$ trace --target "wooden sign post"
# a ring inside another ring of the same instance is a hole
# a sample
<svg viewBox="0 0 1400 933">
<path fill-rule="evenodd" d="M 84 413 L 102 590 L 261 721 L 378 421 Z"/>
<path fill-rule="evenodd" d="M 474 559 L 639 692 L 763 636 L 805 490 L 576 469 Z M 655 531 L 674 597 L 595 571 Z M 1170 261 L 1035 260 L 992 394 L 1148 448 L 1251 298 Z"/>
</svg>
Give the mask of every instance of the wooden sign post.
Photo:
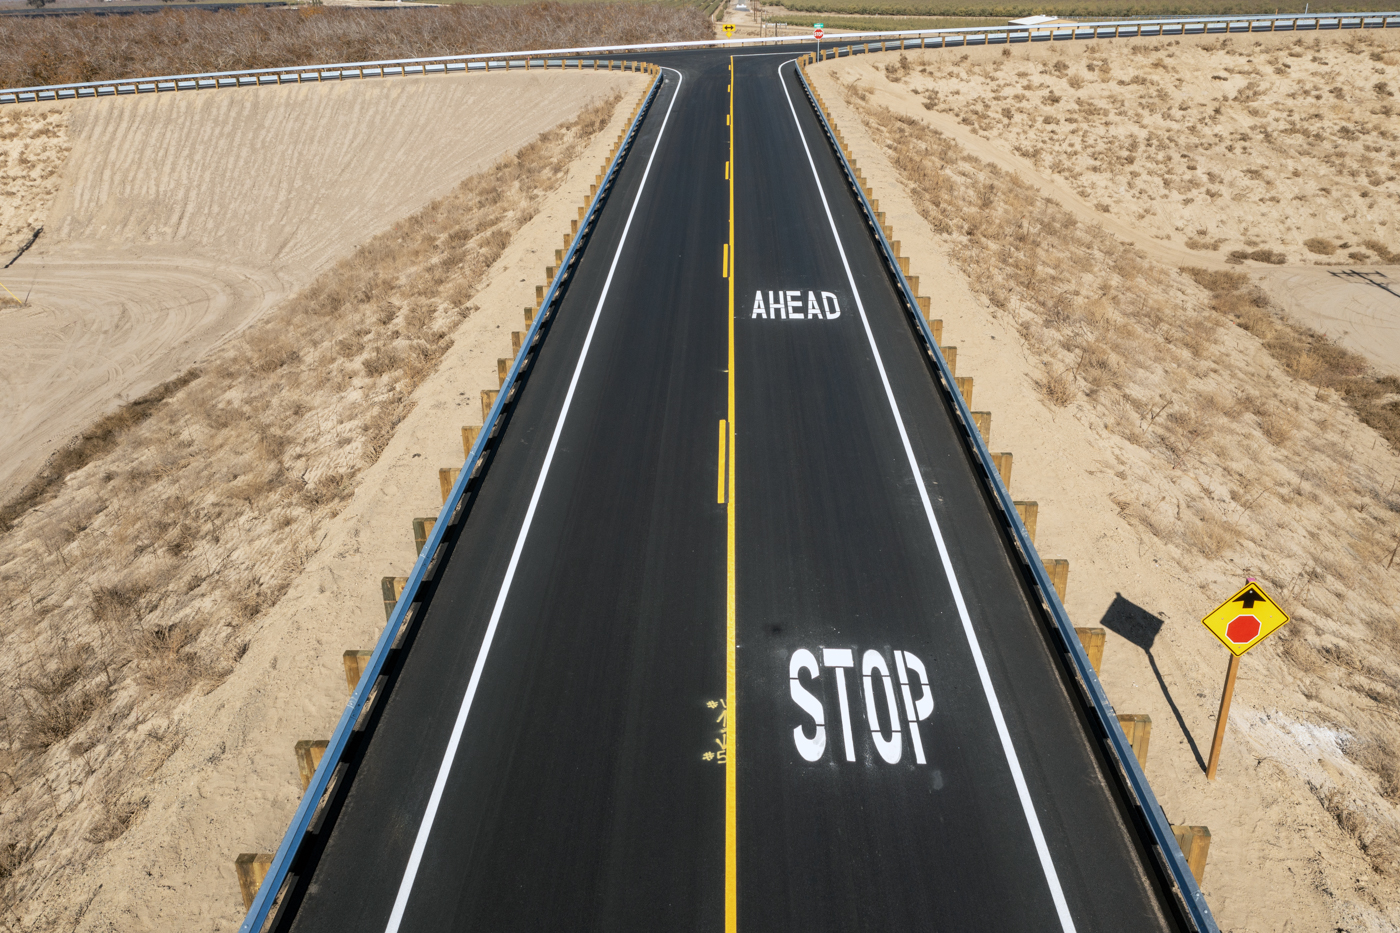
<svg viewBox="0 0 1400 933">
<path fill-rule="evenodd" d="M 1214 781 L 1222 749 L 1228 715 L 1242 655 L 1288 621 L 1290 617 L 1263 590 L 1254 580 L 1250 579 L 1245 587 L 1206 616 L 1201 622 L 1233 653 L 1228 668 L 1206 773 L 1208 779 Z"/>
</svg>

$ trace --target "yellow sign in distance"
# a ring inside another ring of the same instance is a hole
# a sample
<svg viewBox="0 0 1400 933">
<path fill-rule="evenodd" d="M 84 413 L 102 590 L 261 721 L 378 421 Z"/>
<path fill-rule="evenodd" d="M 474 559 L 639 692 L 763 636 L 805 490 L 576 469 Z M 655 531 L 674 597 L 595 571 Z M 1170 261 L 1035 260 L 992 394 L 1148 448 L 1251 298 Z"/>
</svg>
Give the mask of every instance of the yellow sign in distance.
<svg viewBox="0 0 1400 933">
<path fill-rule="evenodd" d="M 1241 656 L 1287 622 L 1290 617 L 1268 596 L 1257 582 L 1250 581 L 1245 587 L 1206 616 L 1201 622 L 1235 655 Z"/>
<path fill-rule="evenodd" d="M 723 25 L 723 29 L 727 37 L 733 37 L 736 28 L 735 24 L 730 23 Z"/>
</svg>

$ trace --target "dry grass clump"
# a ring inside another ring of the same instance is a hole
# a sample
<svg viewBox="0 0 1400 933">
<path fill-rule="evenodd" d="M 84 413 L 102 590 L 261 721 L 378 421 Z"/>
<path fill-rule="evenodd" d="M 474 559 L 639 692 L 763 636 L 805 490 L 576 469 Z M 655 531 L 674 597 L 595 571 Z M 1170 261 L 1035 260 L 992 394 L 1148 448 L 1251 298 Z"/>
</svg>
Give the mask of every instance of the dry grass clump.
<svg viewBox="0 0 1400 933">
<path fill-rule="evenodd" d="M 884 80 L 901 83 L 923 98 L 924 107 L 1029 160 L 1039 172 L 1059 180 L 1100 211 L 1130 221 L 1154 237 L 1206 253 L 1226 250 L 1232 261 L 1283 262 L 1300 252 L 1325 258 L 1340 248 L 1352 261 L 1397 261 L 1395 219 L 1400 216 L 1400 103 L 1393 94 L 1400 85 L 1400 37 L 1365 34 L 1343 40 L 1226 38 L 1199 44 L 1177 41 L 1067 45 L 1010 58 L 954 51 L 916 53 L 907 66 L 868 64 Z M 845 73 L 870 74 L 853 63 Z"/>
<path fill-rule="evenodd" d="M 656 3 L 539 3 L 512 6 L 451 6 L 403 9 L 304 7 L 299 10 L 255 7 L 219 11 L 181 10 L 141 16 L 92 16 L 31 19 L 0 18 L 0 86 L 14 87 L 229 70 L 472 53 L 710 39 L 713 24 L 694 6 Z"/>
<path fill-rule="evenodd" d="M 102 421 L 51 462 L 40 484 L 7 508 L 0 552 L 0 763 L 0 904 L 20 904 L 58 873 L 79 870 L 102 846 L 121 835 L 142 812 L 141 786 L 181 744 L 177 707 L 219 684 L 242 658 L 259 615 L 277 602 L 318 546 L 321 527 L 346 504 L 362 471 L 375 462 L 411 405 L 411 394 L 449 348 L 489 267 L 564 177 L 568 164 L 610 118 L 621 95 L 596 103 L 364 244 L 202 366 Z M 18 914 L 0 911 L 0 926 L 19 924 Z"/>
<path fill-rule="evenodd" d="M 1346 752 L 1375 778 L 1349 789 L 1350 799 L 1372 816 L 1358 843 L 1366 855 L 1395 852 L 1397 775 L 1394 753 L 1400 746 L 1400 643 L 1394 607 L 1400 606 L 1400 461 L 1377 435 L 1352 419 L 1340 396 L 1394 444 L 1400 381 L 1369 376 L 1363 360 L 1312 332 L 1291 328 L 1242 272 L 1168 269 L 1096 226 L 1086 225 L 1017 176 L 981 161 L 922 121 L 867 102 L 855 91 L 845 97 L 889 155 L 915 205 L 976 291 L 1017 330 L 1042 370 L 1034 381 L 1048 405 L 1065 410 L 1102 437 L 1103 463 L 1121 484 L 1113 497 L 1123 518 L 1157 540 L 1180 576 L 1219 584 L 1242 573 L 1261 579 L 1294 613 L 1288 633 L 1263 648 L 1260 657 L 1305 677 L 1310 715 L 1355 737 Z"/>
</svg>

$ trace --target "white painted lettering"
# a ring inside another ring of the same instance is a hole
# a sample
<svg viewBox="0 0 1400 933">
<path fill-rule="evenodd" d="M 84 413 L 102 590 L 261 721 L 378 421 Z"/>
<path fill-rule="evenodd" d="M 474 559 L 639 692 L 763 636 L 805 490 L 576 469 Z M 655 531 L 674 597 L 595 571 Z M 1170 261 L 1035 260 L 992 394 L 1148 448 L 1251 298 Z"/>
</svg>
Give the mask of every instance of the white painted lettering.
<svg viewBox="0 0 1400 933">
<path fill-rule="evenodd" d="M 839 704 L 841 713 L 846 760 L 852 762 L 856 761 L 845 675 L 845 669 L 854 667 L 853 653 L 851 649 L 842 649 L 822 648 L 822 665 L 836 670 Z"/>
<path fill-rule="evenodd" d="M 790 663 L 790 693 L 793 701 L 812 718 L 815 724 L 815 731 L 812 738 L 807 737 L 801 725 L 793 729 L 794 740 L 799 753 L 806 761 L 815 762 L 822 756 L 826 745 L 826 731 L 824 721 L 824 710 L 820 700 L 804 687 L 798 675 L 805 670 L 813 680 L 820 674 L 816 659 L 810 650 L 803 648 L 793 653 Z"/>
<path fill-rule="evenodd" d="M 808 290 L 807 297 L 807 304 L 806 317 L 809 319 L 822 319 L 822 310 L 818 307 L 815 293 Z"/>
<path fill-rule="evenodd" d="M 929 718 L 934 710 L 934 700 L 926 668 L 921 659 L 909 652 L 895 651 L 894 654 L 917 764 L 927 764 L 918 723 Z M 913 699 L 910 686 L 909 671 L 913 671 L 917 676 L 922 692 L 917 702 Z"/>
<path fill-rule="evenodd" d="M 787 319 L 801 320 L 804 316 L 802 312 L 801 299 L 801 290 L 790 290 L 786 292 Z"/>
<path fill-rule="evenodd" d="M 840 316 L 840 310 L 836 295 L 833 293 L 822 291 L 822 303 L 826 313 L 826 320 L 834 320 Z"/>
<path fill-rule="evenodd" d="M 887 663 L 879 651 L 871 648 L 864 653 L 862 660 L 862 673 L 867 717 L 876 749 L 885 762 L 892 764 L 898 763 L 902 754 L 902 738 L 898 708 L 892 679 Z M 881 675 L 892 736 L 888 740 L 883 735 L 877 713 L 877 705 L 872 673 L 877 671 Z"/>
<path fill-rule="evenodd" d="M 751 318 L 767 318 L 767 313 L 763 299 L 762 291 L 756 291 L 755 299 L 752 311 Z"/>
<path fill-rule="evenodd" d="M 780 315 L 785 319 L 786 317 L 786 304 L 781 291 L 777 292 L 777 297 L 775 300 L 774 293 L 771 289 L 768 293 L 768 298 L 770 314 L 771 319 L 778 319 Z"/>
</svg>

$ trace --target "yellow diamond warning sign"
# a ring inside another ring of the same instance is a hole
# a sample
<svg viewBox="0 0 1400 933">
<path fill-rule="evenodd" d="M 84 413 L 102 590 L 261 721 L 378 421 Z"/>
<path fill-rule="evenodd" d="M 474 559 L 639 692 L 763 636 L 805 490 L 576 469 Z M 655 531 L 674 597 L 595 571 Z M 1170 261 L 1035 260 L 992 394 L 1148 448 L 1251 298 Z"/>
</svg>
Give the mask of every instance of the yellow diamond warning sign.
<svg viewBox="0 0 1400 933">
<path fill-rule="evenodd" d="M 1201 621 L 1236 656 L 1242 655 L 1288 621 L 1289 617 L 1264 591 L 1258 583 L 1251 582 Z"/>
</svg>

